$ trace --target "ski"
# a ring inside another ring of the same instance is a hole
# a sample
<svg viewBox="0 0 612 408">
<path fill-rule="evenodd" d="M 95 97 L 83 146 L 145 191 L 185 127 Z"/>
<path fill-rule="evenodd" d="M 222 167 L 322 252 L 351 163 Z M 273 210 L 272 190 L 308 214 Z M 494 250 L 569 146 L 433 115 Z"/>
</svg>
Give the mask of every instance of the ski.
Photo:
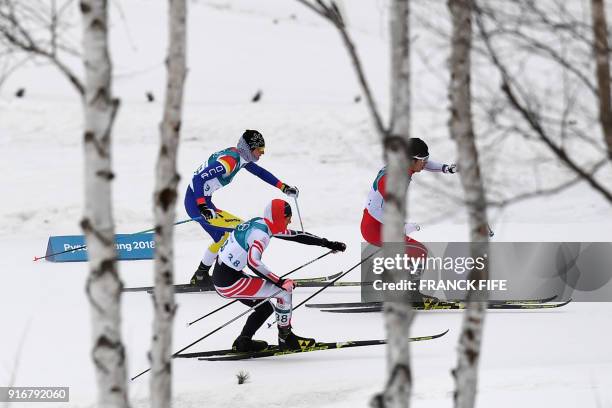
<svg viewBox="0 0 612 408">
<path fill-rule="evenodd" d="M 310 278 L 298 279 L 294 280 L 296 287 L 322 287 L 326 285 L 336 277 L 340 275 L 335 274 L 326 277 Z M 175 285 L 175 293 L 190 293 L 213 292 L 215 288 L 211 287 L 197 287 L 186 284 L 181 285 Z M 331 286 L 338 287 L 357 286 L 361 286 L 362 282 L 334 282 Z M 153 288 L 151 287 L 145 290 L 149 293 L 153 293 Z"/>
<path fill-rule="evenodd" d="M 336 278 L 342 274 L 342 271 L 331 275 L 318 277 L 295 279 L 296 285 L 300 287 L 307 284 L 310 285 L 317 285 L 321 286 Z M 203 287 L 193 286 L 189 284 L 174 284 L 175 293 L 186 293 L 209 292 L 214 291 L 214 287 L 207 286 Z M 121 292 L 143 292 L 145 291 L 151 293 L 155 289 L 151 286 L 143 286 L 141 287 L 131 287 L 123 288 Z"/>
<path fill-rule="evenodd" d="M 296 279 L 293 281 L 298 282 L 304 283 L 311 282 L 328 282 L 336 278 L 342 274 L 342 271 L 341 271 L 331 275 L 318 277 L 308 278 Z"/>
<path fill-rule="evenodd" d="M 489 304 L 487 309 L 498 310 L 513 310 L 546 309 L 558 308 L 566 305 L 571 302 L 571 298 L 567 301 L 558 303 L 534 303 L 530 304 L 512 303 L 507 303 Z M 421 304 L 413 305 L 413 310 L 462 310 L 466 308 L 466 303 L 460 302 L 447 302 L 441 301 L 436 304 Z M 381 312 L 383 309 L 383 305 L 378 306 L 342 308 L 330 309 L 321 309 L 321 311 L 331 313 L 364 313 Z"/>
<path fill-rule="evenodd" d="M 348 287 L 363 286 L 367 286 L 372 284 L 372 282 L 347 281 L 346 281 L 338 281 L 329 286 L 336 287 Z M 312 281 L 297 283 L 297 287 L 322 287 L 329 283 L 331 279 L 327 281 Z"/>
<path fill-rule="evenodd" d="M 382 306 L 383 302 L 348 302 L 344 303 L 316 303 L 306 304 L 306 307 L 312 308 L 323 309 L 343 308 L 366 307 Z M 538 304 L 549 302 L 555 299 L 558 296 L 554 295 L 547 298 L 521 299 L 513 300 L 515 299 L 503 300 L 489 300 L 488 304 Z M 461 301 L 453 300 L 449 302 L 459 302 Z M 427 297 L 427 299 L 433 299 L 428 297 Z"/>
<path fill-rule="evenodd" d="M 219 350 L 202 352 L 179 354 L 175 358 L 197 358 L 204 361 L 232 361 L 277 356 L 282 356 L 294 354 L 325 350 L 351 348 L 386 344 L 387 340 L 358 340 L 356 341 L 334 342 L 320 342 L 311 347 L 297 350 L 285 350 L 281 351 L 276 345 L 270 346 L 265 350 L 257 352 L 237 352 L 230 350 Z M 437 334 L 427 336 L 411 337 L 408 341 L 413 342 L 431 340 L 444 336 L 448 330 Z"/>
</svg>

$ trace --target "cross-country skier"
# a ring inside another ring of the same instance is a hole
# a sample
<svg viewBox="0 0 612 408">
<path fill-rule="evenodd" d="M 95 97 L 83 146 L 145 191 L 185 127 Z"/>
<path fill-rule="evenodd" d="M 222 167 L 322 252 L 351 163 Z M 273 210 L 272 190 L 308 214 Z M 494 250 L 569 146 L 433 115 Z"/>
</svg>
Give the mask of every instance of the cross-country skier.
<svg viewBox="0 0 612 408">
<path fill-rule="evenodd" d="M 186 191 L 184 203 L 186 211 L 191 218 L 201 217 L 197 220 L 202 227 L 212 238 L 214 243 L 209 246 L 190 282 L 193 286 L 213 287 L 209 274 L 209 270 L 213 263 L 220 247 L 229 234 L 232 228 L 242 222 L 240 218 L 216 207 L 212 201 L 212 196 L 215 191 L 224 187 L 230 183 L 239 171 L 243 168 L 267 183 L 278 188 L 289 197 L 297 197 L 299 193 L 297 187 L 290 186 L 282 182 L 271 173 L 256 164 L 260 157 L 264 154 L 265 142 L 261 133 L 256 130 L 246 130 L 240 138 L 235 148 L 231 147 L 212 154 L 207 161 L 200 165 L 194 173 L 192 180 Z"/>
<path fill-rule="evenodd" d="M 213 270 L 213 281 L 217 292 L 223 297 L 238 299 L 245 305 L 252 307 L 258 302 L 275 294 L 276 304 L 274 308 L 271 302 L 264 302 L 250 314 L 244 327 L 232 347 L 237 351 L 259 351 L 267 348 L 267 342 L 260 340 L 252 340 L 253 335 L 275 310 L 279 333 L 278 338 L 280 350 L 306 348 L 315 344 L 315 339 L 298 336 L 292 332 L 291 320 L 292 312 L 292 291 L 295 286 L 293 280 L 280 278 L 271 272 L 261 259 L 264 251 L 273 237 L 289 240 L 304 244 L 321 246 L 336 251 L 344 251 L 346 247 L 345 243 L 332 241 L 303 232 L 299 232 L 287 229 L 292 214 L 290 205 L 285 200 L 275 199 L 266 207 L 263 218 L 259 217 L 247 221 L 237 226 L 222 246 Z M 244 270 L 247 265 L 256 276 L 247 275 Z"/>
<path fill-rule="evenodd" d="M 386 171 L 386 167 L 383 167 L 379 172 L 369 192 L 361 223 L 361 233 L 364 240 L 372 245 L 380 247 L 382 243 L 383 210 L 385 201 Z M 418 138 L 411 138 L 409 142 L 409 150 L 413 155 L 408 168 L 408 174 L 410 179 L 414 174 L 423 170 L 453 174 L 457 173 L 457 168 L 456 164 L 442 164 L 429 160 L 429 153 L 427 144 L 422 140 Z M 405 223 L 405 241 L 407 244 L 407 253 L 411 253 L 415 257 L 426 255 L 427 251 L 421 243 L 409 237 L 410 233 L 420 229 L 419 225 L 412 223 Z"/>
</svg>

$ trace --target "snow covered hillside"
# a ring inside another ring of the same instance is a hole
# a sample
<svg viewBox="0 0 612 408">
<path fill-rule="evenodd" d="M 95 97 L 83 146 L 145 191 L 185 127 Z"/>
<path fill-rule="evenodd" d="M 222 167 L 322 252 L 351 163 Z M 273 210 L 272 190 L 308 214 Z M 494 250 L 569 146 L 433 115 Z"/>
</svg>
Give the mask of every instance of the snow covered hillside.
<svg viewBox="0 0 612 408">
<path fill-rule="evenodd" d="M 179 157 L 182 195 L 194 169 L 214 151 L 234 145 L 245 128 L 260 129 L 266 140 L 266 153 L 259 163 L 283 181 L 300 186 L 300 208 L 306 231 L 348 244 L 346 253 L 332 255 L 301 271 L 299 277 L 326 275 L 346 269 L 358 261 L 360 250 L 359 224 L 366 194 L 382 163 L 381 150 L 364 103 L 353 101 L 360 89 L 336 31 L 296 2 L 284 0 L 197 0 L 189 3 L 189 70 Z M 81 104 L 67 81 L 50 66 L 28 66 L 12 75 L 0 91 L 0 179 L 3 195 L 0 210 L 0 320 L 2 327 L 0 386 L 70 386 L 71 402 L 57 406 L 92 407 L 95 400 L 95 380 L 90 358 L 89 309 L 84 292 L 87 265 L 32 262 L 33 256 L 44 254 L 48 236 L 78 234 L 82 205 Z M 612 407 L 612 356 L 609 351 L 611 303 L 575 303 L 556 310 L 492 312 L 486 318 L 478 400 L 480 407 L 581 406 Z M 175 407 L 366 407 L 371 396 L 383 387 L 385 376 L 385 346 L 332 351 L 243 362 L 204 362 L 176 359 L 173 366 Z M 113 133 L 115 178 L 113 194 L 117 233 L 132 233 L 152 226 L 152 190 L 165 77 L 165 2 L 126 0 L 112 3 L 112 54 L 117 77 L 113 86 L 122 103 Z M 588 186 L 581 183 L 555 196 L 532 199 L 490 214 L 496 241 L 612 241 L 612 208 Z M 419 312 L 412 329 L 415 336 L 450 330 L 442 339 L 413 344 L 414 407 L 450 407 L 454 385 L 449 371 L 455 364 L 461 311 Z M 411 185 L 409 219 L 424 226 L 414 237 L 423 242 L 467 239 L 465 208 L 453 198 L 463 195 L 458 177 L 424 172 Z M 352 32 L 382 112 L 387 112 L 388 76 L 386 1 L 344 2 Z M 455 162 L 454 143 L 448 138 L 445 84 L 422 58 L 414 58 L 414 133 L 429 142 L 433 160 Z M 300 307 L 293 316 L 296 333 L 325 341 L 385 338 L 381 314 L 338 315 Z M 131 376 L 146 368 L 152 320 L 151 296 L 141 293 L 123 295 L 123 334 Z M 245 309 L 237 304 L 187 329 L 184 324 L 225 303 L 218 295 L 209 293 L 177 295 L 175 350 L 186 345 Z M 485 171 L 505 173 L 505 184 L 495 187 L 510 196 L 536 183 L 532 163 L 521 138 L 485 152 Z M 245 218 L 261 215 L 266 202 L 283 194 L 243 171 L 229 187 L 215 194 L 215 204 Z M 176 281 L 186 283 L 210 240 L 194 222 L 176 227 Z M 285 272 L 322 253 L 323 249 L 273 241 L 264 258 L 274 271 Z M 120 262 L 121 276 L 126 286 L 152 284 L 151 261 Z M 194 346 L 192 351 L 229 347 L 240 329 L 240 321 Z M 359 289 L 335 287 L 315 298 L 316 302 L 358 301 Z M 128 385 L 134 408 L 148 406 L 148 378 L 144 376 Z M 445 55 L 434 55 L 424 35 L 415 43 L 439 72 L 444 72 Z M 569 174 L 558 165 L 543 178 L 553 184 Z M 237 386 L 234 375 L 241 369 L 251 374 L 248 384 Z M 316 290 L 298 287 L 294 299 L 299 302 Z M 262 328 L 258 336 L 275 343 L 275 330 Z M 611 186 L 612 171 L 610 164 L 598 175 Z M 12 97 L 17 87 L 28 89 L 24 99 Z M 177 219 L 186 219 L 181 196 Z M 263 97 L 257 104 L 249 100 L 260 89 Z M 146 102 L 147 91 L 157 96 L 154 103 Z M 350 281 L 360 278 L 358 269 L 347 276 Z"/>
</svg>

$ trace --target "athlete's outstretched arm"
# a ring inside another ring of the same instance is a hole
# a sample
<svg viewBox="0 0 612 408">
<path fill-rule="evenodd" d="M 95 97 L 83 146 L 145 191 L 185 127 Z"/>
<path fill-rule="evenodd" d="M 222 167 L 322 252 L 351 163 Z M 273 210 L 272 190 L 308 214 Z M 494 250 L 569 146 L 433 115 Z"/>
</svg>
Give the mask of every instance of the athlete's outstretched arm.
<svg viewBox="0 0 612 408">
<path fill-rule="evenodd" d="M 271 173 L 262 167 L 258 166 L 255 162 L 250 162 L 243 167 L 252 174 L 269 184 L 280 189 L 282 187 L 283 183 Z"/>
<path fill-rule="evenodd" d="M 424 168 L 426 170 L 432 172 L 440 172 L 453 174 L 457 172 L 457 166 L 454 164 L 444 164 L 440 163 L 430 160 L 428 160 Z"/>
<path fill-rule="evenodd" d="M 425 165 L 424 170 L 426 170 L 432 172 L 442 172 L 443 170 L 443 164 L 432 160 L 428 160 Z"/>
<path fill-rule="evenodd" d="M 315 235 L 307 232 L 303 232 L 292 230 L 286 230 L 280 233 L 272 235 L 277 238 L 289 241 L 292 241 L 307 245 L 314 245 L 324 247 L 331 249 L 335 251 L 343 251 L 346 249 L 346 245 L 344 243 L 335 241 L 330 241 L 325 238 L 322 238 Z"/>
</svg>

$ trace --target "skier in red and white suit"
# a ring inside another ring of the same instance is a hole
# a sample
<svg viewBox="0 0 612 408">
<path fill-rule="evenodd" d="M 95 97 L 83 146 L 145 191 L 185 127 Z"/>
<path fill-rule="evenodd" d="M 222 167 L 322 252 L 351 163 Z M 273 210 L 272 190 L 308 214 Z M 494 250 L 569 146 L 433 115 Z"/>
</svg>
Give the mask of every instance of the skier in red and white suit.
<svg viewBox="0 0 612 408">
<path fill-rule="evenodd" d="M 382 236 L 383 214 L 386 190 L 386 167 L 383 167 L 379 172 L 376 177 L 369 192 L 361 223 L 361 233 L 364 240 L 369 243 L 378 247 L 382 246 Z M 423 170 L 453 174 L 457 172 L 457 166 L 454 164 L 442 164 L 429 160 L 429 153 L 427 144 L 422 140 L 418 138 L 410 138 L 410 150 L 414 153 L 408 169 L 409 179 L 414 174 Z M 427 251 L 424 245 L 410 237 L 409 234 L 420 229 L 419 225 L 412 223 L 405 223 L 405 241 L 407 245 L 406 253 L 415 257 L 425 256 Z"/>
<path fill-rule="evenodd" d="M 292 292 L 295 285 L 292 279 L 283 279 L 273 273 L 264 263 L 261 258 L 272 237 L 288 240 L 308 245 L 315 245 L 325 247 L 335 251 L 344 251 L 346 247 L 345 243 L 332 241 L 304 232 L 300 232 L 287 229 L 292 214 L 290 205 L 285 200 L 275 199 L 265 208 L 264 217 L 257 217 L 242 223 L 237 226 L 220 249 L 213 273 L 213 280 L 216 292 L 224 297 L 236 299 L 250 307 L 255 306 L 259 301 L 273 296 L 276 300 L 276 306 L 272 306 L 271 302 L 265 302 L 257 307 L 249 317 L 241 333 L 232 346 L 237 351 L 257 351 L 267 348 L 267 343 L 261 340 L 253 340 L 252 337 L 270 315 L 275 311 L 279 334 L 279 349 L 296 349 L 313 346 L 316 340 L 310 338 L 301 337 L 293 333 L 291 324 L 292 308 Z M 243 271 L 247 266 L 256 276 L 248 275 Z"/>
</svg>

